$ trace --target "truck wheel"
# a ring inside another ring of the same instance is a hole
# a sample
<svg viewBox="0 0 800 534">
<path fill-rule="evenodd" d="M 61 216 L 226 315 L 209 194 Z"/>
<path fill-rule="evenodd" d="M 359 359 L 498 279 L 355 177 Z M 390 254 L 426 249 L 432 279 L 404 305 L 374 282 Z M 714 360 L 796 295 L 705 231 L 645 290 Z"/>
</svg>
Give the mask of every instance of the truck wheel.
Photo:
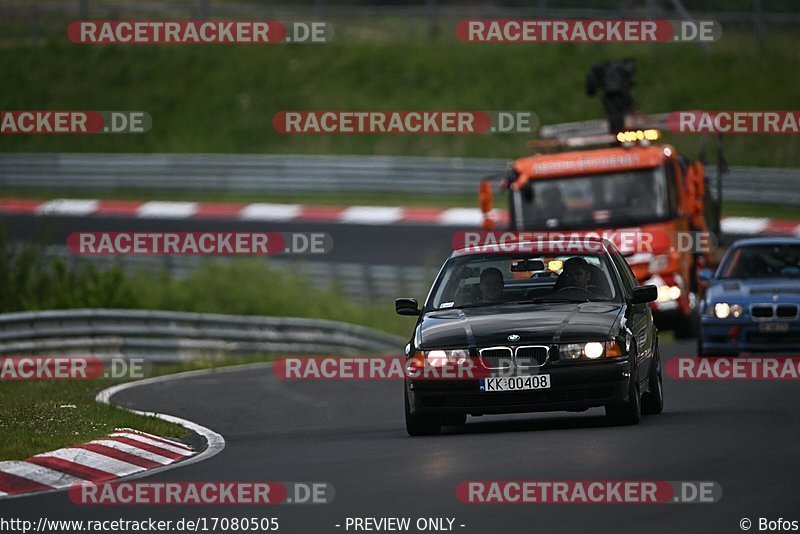
<svg viewBox="0 0 800 534">
<path fill-rule="evenodd" d="M 404 404 L 405 408 L 405 421 L 407 433 L 411 436 L 421 436 L 436 435 L 440 433 L 441 429 L 441 420 L 437 417 L 428 415 L 412 414 L 410 410 L 407 391 L 405 394 Z"/>
</svg>

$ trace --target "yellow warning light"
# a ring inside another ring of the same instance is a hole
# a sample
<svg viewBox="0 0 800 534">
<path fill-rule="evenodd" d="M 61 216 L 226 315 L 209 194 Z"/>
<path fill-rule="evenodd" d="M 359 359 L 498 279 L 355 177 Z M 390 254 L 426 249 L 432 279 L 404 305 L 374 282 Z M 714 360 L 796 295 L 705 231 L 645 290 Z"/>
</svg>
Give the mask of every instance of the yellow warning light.
<svg viewBox="0 0 800 534">
<path fill-rule="evenodd" d="M 638 141 L 655 141 L 660 138 L 660 132 L 655 129 L 649 129 L 645 130 L 636 130 L 619 132 L 616 137 L 619 142 L 624 143 L 630 143 Z"/>
</svg>

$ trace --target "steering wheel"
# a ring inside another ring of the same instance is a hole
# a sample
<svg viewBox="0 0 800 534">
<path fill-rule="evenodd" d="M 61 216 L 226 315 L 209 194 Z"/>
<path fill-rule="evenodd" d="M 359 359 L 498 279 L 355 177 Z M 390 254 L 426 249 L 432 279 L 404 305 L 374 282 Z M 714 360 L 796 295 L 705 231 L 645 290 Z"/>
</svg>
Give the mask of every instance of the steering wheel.
<svg viewBox="0 0 800 534">
<path fill-rule="evenodd" d="M 562 292 L 566 290 L 576 291 L 580 291 L 585 293 L 589 295 L 595 295 L 595 293 L 588 289 L 579 287 L 577 286 L 565 286 L 555 291 L 558 293 Z"/>
</svg>

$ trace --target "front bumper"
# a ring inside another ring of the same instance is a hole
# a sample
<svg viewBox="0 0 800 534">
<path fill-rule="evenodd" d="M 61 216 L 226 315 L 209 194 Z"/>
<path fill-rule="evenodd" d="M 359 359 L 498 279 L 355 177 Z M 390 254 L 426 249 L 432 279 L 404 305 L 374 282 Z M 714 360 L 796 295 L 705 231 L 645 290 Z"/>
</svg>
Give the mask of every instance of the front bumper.
<svg viewBox="0 0 800 534">
<path fill-rule="evenodd" d="M 800 351 L 800 321 L 787 321 L 788 329 L 784 332 L 766 332 L 758 325 L 782 323 L 781 321 L 772 321 L 756 322 L 748 319 L 730 320 L 724 320 L 704 315 L 701 319 L 701 337 L 704 351 L 718 353 L 744 351 L 749 352 L 791 351 L 796 352 Z"/>
<path fill-rule="evenodd" d="M 411 413 L 424 414 L 460 414 L 477 415 L 588 409 L 627 401 L 630 383 L 630 363 L 626 360 L 610 362 L 592 362 L 557 365 L 549 364 L 541 369 L 540 374 L 549 374 L 551 382 L 550 389 L 507 392 L 480 392 L 478 380 L 406 380 L 406 386 Z"/>
</svg>

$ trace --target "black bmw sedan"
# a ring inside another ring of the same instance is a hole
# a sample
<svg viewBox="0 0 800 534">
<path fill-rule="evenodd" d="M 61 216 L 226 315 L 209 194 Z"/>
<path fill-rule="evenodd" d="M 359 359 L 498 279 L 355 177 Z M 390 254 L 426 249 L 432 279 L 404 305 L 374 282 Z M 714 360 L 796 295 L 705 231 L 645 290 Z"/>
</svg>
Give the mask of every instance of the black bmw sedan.
<svg viewBox="0 0 800 534">
<path fill-rule="evenodd" d="M 607 240 L 582 239 L 578 242 L 526 242 L 458 250 L 444 263 L 421 310 L 416 299 L 402 298 L 395 301 L 398 315 L 419 315 L 412 338 L 406 348 L 405 415 L 407 431 L 412 436 L 437 434 L 443 426 L 465 424 L 467 416 L 548 411 L 581 411 L 601 406 L 614 424 L 638 424 L 642 414 L 657 414 L 663 410 L 662 370 L 655 327 L 648 302 L 657 299 L 656 286 L 640 286 L 620 252 Z M 424 369 L 440 370 L 432 380 Z M 470 372 L 444 373 L 449 367 Z"/>
</svg>

